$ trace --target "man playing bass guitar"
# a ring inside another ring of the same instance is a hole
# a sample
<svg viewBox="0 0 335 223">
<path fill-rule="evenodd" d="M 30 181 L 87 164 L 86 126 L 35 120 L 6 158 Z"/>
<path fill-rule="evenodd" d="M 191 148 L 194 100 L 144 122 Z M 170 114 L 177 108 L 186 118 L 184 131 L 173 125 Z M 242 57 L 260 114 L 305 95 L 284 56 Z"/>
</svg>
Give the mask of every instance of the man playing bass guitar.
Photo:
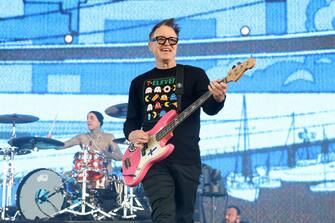
<svg viewBox="0 0 335 223">
<path fill-rule="evenodd" d="M 196 193 L 201 172 L 201 165 L 199 145 L 200 119 L 200 108 L 197 109 L 184 120 L 177 127 L 173 126 L 172 129 L 163 128 L 167 131 L 174 130 L 165 137 L 164 131 L 161 138 L 158 134 L 150 134 L 150 130 L 154 128 L 155 133 L 162 129 L 166 123 L 175 117 L 175 114 L 158 123 L 166 113 L 173 111 L 182 112 L 203 95 L 209 91 L 211 95 L 202 105 L 203 111 L 209 115 L 215 115 L 223 108 L 227 89 L 227 84 L 223 81 L 210 81 L 202 68 L 186 65 L 176 64 L 176 55 L 178 44 L 179 27 L 172 18 L 156 24 L 152 29 L 149 35 L 149 48 L 155 58 L 156 63 L 154 68 L 132 80 L 129 92 L 127 119 L 124 124 L 124 133 L 126 137 L 132 144 L 134 150 L 138 149 L 143 154 L 149 156 L 154 154 L 159 146 L 167 143 L 171 144 L 166 152 L 159 161 L 146 168 L 147 171 L 142 180 L 144 191 L 149 200 L 152 211 L 152 221 L 156 223 L 161 222 L 169 223 L 176 222 L 183 222 L 188 223 L 193 222 L 193 216 Z M 180 102 L 178 99 L 176 77 L 177 67 L 182 67 L 183 73 L 183 91 Z M 130 159 L 126 158 L 123 161 L 123 173 L 126 178 L 135 175 L 126 170 L 133 165 Z M 150 138 L 154 135 L 159 142 L 158 146 L 150 148 L 146 151 Z"/>
</svg>

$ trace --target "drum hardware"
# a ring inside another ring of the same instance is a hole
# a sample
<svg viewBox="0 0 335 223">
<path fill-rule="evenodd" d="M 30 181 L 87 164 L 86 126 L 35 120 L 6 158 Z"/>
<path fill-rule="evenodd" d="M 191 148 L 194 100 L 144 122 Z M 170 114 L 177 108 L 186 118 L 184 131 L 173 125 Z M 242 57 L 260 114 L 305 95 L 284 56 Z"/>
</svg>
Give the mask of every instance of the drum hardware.
<svg viewBox="0 0 335 223">
<path fill-rule="evenodd" d="M 12 206 L 11 201 L 12 203 L 12 189 L 14 185 L 14 155 L 18 152 L 17 148 L 9 147 L 5 148 L 2 148 L 1 153 L 2 156 L 3 154 L 3 172 L 2 193 L 2 197 L 1 216 L 0 220 L 15 220 L 15 218 L 18 212 L 15 213 L 14 217 L 9 216 L 6 212 L 8 212 L 10 207 Z"/>
<path fill-rule="evenodd" d="M 125 119 L 127 115 L 128 104 L 126 103 L 121 103 L 123 104 L 119 104 L 111 106 L 106 109 L 105 108 L 105 113 L 110 116 L 112 117 Z"/>
<path fill-rule="evenodd" d="M 1 220 L 15 220 L 16 216 L 18 212 L 12 217 L 7 217 L 6 210 L 7 212 L 11 204 L 12 198 L 12 190 L 14 182 L 14 155 L 24 155 L 32 152 L 28 150 L 22 150 L 12 145 L 12 147 L 4 148 L 1 150 L 0 155 L 3 155 L 3 176 L 2 193 Z M 12 114 L 0 115 L 0 123 L 8 124 L 12 124 L 12 131 L 11 140 L 16 138 L 16 124 L 20 124 L 34 122 L 39 120 L 39 118 L 35 116 L 30 115 L 16 114 Z"/>
<path fill-rule="evenodd" d="M 118 200 L 120 207 L 116 208 L 109 212 L 109 214 L 113 213 L 117 213 L 118 211 L 123 210 L 123 215 L 120 217 L 127 219 L 134 218 L 137 216 L 134 212 L 138 211 L 139 210 L 144 210 L 143 206 L 142 205 L 136 197 L 136 196 L 133 191 L 133 187 L 129 187 L 120 180 L 118 180 L 114 179 L 114 184 L 116 191 L 119 195 Z M 129 193 L 128 191 L 129 188 Z M 135 202 L 136 204 L 133 203 Z"/>
<path fill-rule="evenodd" d="M 82 216 L 91 215 L 96 220 L 100 220 L 106 218 L 111 218 L 117 215 L 112 213 L 108 213 L 102 210 L 94 204 L 89 202 L 87 199 L 89 196 L 88 192 L 87 194 L 88 170 L 88 157 L 89 150 L 87 146 L 83 146 L 83 165 L 81 166 L 82 176 L 82 185 L 81 198 L 77 202 L 70 206 L 53 214 L 52 217 L 65 213 L 70 213 L 76 215 Z M 80 211 L 74 210 L 79 207 L 80 209 L 81 207 Z M 89 207 L 90 211 L 85 210 Z"/>
</svg>

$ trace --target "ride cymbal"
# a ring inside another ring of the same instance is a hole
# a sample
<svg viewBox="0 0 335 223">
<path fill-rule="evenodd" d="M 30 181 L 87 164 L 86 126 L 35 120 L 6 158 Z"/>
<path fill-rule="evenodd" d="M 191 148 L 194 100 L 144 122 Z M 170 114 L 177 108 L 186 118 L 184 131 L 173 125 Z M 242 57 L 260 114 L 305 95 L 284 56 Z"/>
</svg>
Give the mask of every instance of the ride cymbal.
<svg viewBox="0 0 335 223">
<path fill-rule="evenodd" d="M 118 104 L 108 107 L 105 111 L 106 114 L 112 117 L 118 118 L 122 118 L 125 119 L 127 115 L 128 103 L 120 103 L 122 104 Z"/>
</svg>

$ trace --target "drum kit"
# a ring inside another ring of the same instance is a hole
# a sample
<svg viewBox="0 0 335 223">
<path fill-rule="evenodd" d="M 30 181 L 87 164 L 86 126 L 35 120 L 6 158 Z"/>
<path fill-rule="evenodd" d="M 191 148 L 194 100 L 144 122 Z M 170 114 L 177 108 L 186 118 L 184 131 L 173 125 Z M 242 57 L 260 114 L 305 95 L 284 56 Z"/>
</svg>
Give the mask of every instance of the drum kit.
<svg viewBox="0 0 335 223">
<path fill-rule="evenodd" d="M 77 218 L 87 220 L 96 220 L 122 218 L 134 218 L 138 215 L 134 213 L 144 209 L 132 187 L 125 185 L 122 178 L 115 175 L 109 176 L 107 169 L 107 163 L 104 155 L 97 151 L 90 149 L 88 145 L 81 145 L 81 151 L 76 153 L 73 160 L 73 168 L 70 175 L 58 173 L 51 169 L 41 168 L 32 171 L 23 177 L 19 184 L 16 194 L 16 207 L 13 213 L 11 204 L 12 200 L 12 192 L 14 184 L 14 159 L 16 155 L 23 155 L 40 150 L 57 149 L 63 147 L 64 143 L 54 139 L 49 138 L 28 136 L 22 137 L 16 137 L 16 124 L 20 124 L 34 122 L 40 119 L 32 115 L 12 114 L 7 115 L 0 115 L 0 123 L 12 124 L 12 136 L 8 142 L 9 146 L 5 148 L 0 148 L 0 154 L 3 158 L 2 205 L 0 209 L 0 220 L 6 220 L 15 221 L 18 216 L 24 219 L 31 220 L 64 219 L 76 220 Z M 126 103 L 106 108 L 105 113 L 110 116 L 118 118 L 125 118 L 127 110 Z M 128 141 L 124 138 L 114 139 L 115 143 L 128 145 Z M 107 207 L 103 202 L 110 199 L 112 204 Z"/>
</svg>

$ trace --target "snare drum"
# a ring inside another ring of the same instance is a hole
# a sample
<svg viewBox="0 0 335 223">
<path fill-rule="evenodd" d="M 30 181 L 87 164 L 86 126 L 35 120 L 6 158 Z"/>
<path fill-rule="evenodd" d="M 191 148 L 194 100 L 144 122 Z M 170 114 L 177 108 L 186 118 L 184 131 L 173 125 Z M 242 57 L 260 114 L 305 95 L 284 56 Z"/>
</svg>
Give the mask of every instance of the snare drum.
<svg viewBox="0 0 335 223">
<path fill-rule="evenodd" d="M 90 181 L 100 181 L 106 176 L 107 172 L 107 168 L 105 156 L 99 152 L 94 150 L 89 150 L 87 153 L 87 180 Z M 83 152 L 78 152 L 74 154 L 74 159 L 73 163 L 74 165 L 74 169 L 73 171 L 75 175 L 78 182 L 82 182 L 83 176 L 84 160 L 84 156 Z"/>
</svg>

